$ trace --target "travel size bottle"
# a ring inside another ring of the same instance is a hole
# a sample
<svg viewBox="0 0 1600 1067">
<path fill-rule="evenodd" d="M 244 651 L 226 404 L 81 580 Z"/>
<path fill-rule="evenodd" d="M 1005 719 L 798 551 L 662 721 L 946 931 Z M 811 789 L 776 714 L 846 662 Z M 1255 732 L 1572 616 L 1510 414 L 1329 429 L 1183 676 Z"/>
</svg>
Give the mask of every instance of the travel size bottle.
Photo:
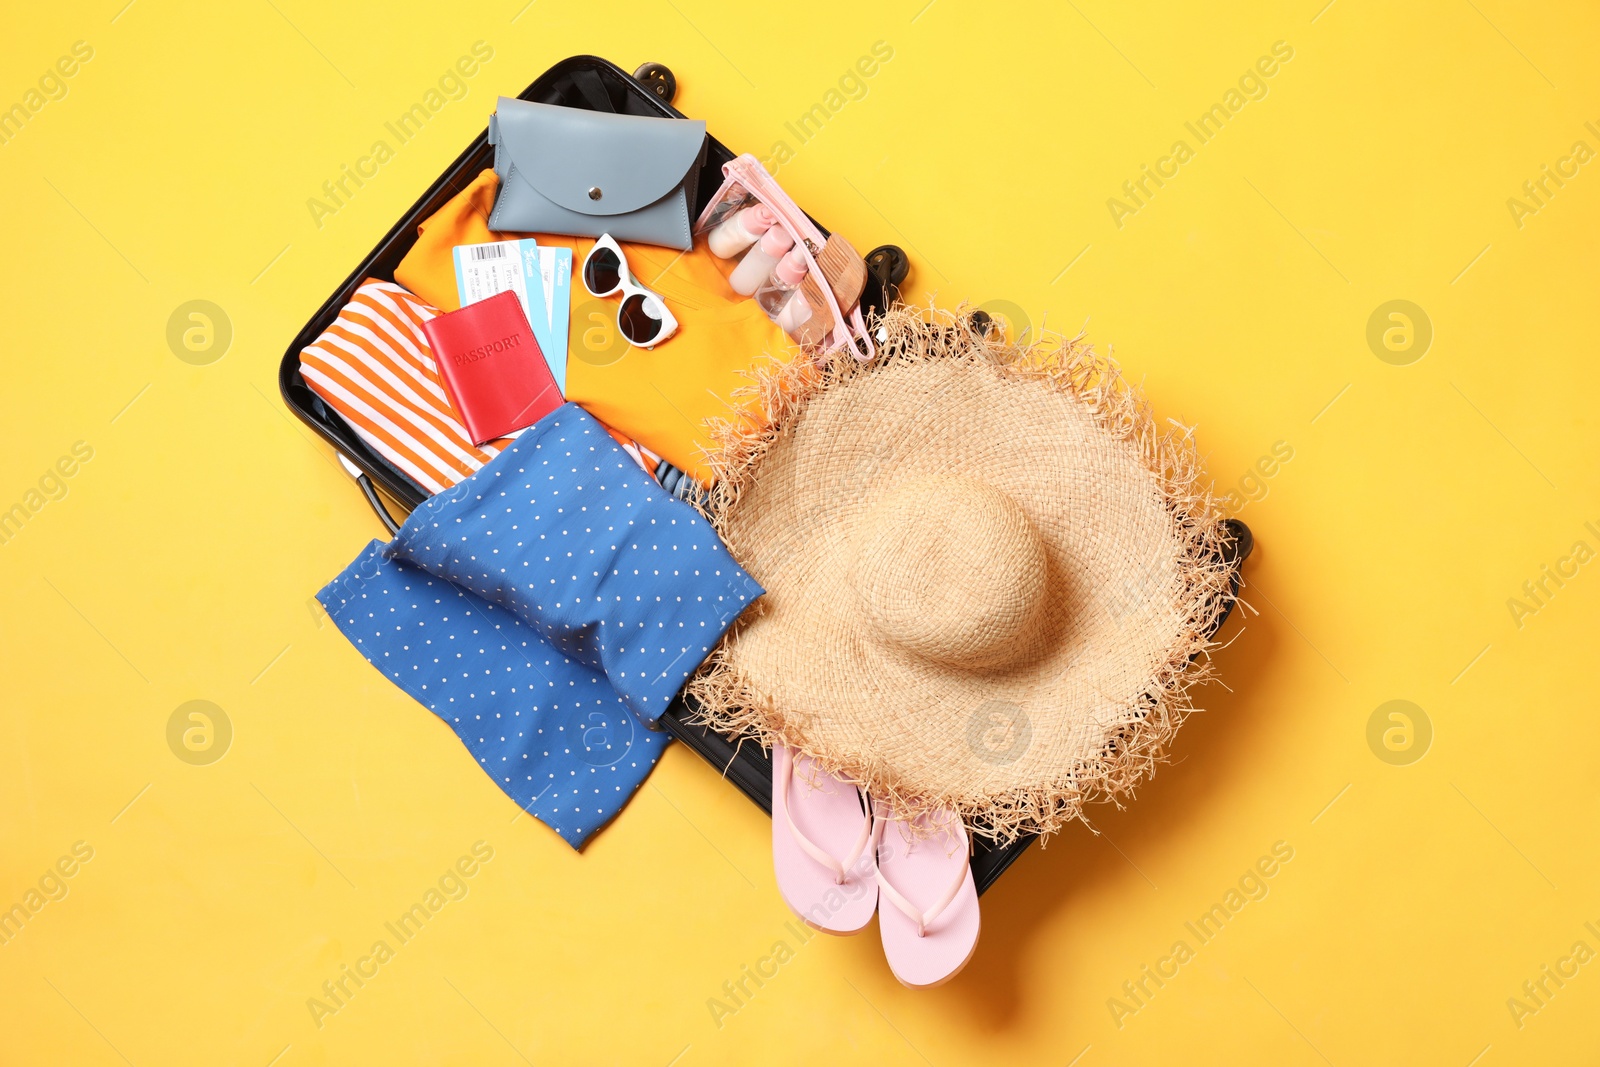
<svg viewBox="0 0 1600 1067">
<path fill-rule="evenodd" d="M 711 230 L 706 237 L 711 253 L 722 259 L 733 258 L 756 242 L 776 223 L 776 216 L 761 203 L 738 210 Z"/>
<path fill-rule="evenodd" d="M 745 255 L 729 277 L 730 286 L 742 296 L 751 296 L 771 275 L 778 262 L 794 245 L 794 239 L 782 226 L 772 225 Z"/>
<path fill-rule="evenodd" d="M 803 248 L 795 246 L 779 261 L 767 283 L 756 294 L 757 301 L 772 319 L 792 335 L 813 314 L 809 304 L 798 292 L 809 268 Z"/>
</svg>

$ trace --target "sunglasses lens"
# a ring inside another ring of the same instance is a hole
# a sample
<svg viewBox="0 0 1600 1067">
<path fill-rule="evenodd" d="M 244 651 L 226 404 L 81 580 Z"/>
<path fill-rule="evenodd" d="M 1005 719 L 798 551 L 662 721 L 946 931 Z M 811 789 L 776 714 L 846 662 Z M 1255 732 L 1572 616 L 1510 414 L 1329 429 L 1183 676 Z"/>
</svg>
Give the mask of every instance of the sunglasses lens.
<svg viewBox="0 0 1600 1067">
<path fill-rule="evenodd" d="M 584 270 L 585 284 L 594 295 L 603 296 L 615 291 L 621 284 L 620 261 L 615 252 L 608 248 L 597 247 L 585 261 Z"/>
<path fill-rule="evenodd" d="M 619 325 L 624 336 L 632 343 L 638 345 L 646 345 L 652 343 L 659 335 L 663 328 L 663 321 L 651 313 L 645 297 L 639 294 L 633 294 L 624 300 L 619 313 Z"/>
</svg>

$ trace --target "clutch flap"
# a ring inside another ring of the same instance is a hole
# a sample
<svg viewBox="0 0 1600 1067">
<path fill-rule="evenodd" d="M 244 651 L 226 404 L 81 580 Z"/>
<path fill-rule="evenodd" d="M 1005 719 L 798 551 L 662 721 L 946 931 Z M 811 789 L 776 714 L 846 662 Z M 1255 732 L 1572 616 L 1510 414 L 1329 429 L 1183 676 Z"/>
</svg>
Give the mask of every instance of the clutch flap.
<svg viewBox="0 0 1600 1067">
<path fill-rule="evenodd" d="M 555 204 L 570 211 L 593 216 L 617 215 L 636 211 L 667 196 L 684 183 L 685 175 L 702 157 L 707 130 L 704 121 L 646 117 L 593 111 L 501 97 L 490 125 L 490 142 L 509 153 L 517 176 Z"/>
</svg>

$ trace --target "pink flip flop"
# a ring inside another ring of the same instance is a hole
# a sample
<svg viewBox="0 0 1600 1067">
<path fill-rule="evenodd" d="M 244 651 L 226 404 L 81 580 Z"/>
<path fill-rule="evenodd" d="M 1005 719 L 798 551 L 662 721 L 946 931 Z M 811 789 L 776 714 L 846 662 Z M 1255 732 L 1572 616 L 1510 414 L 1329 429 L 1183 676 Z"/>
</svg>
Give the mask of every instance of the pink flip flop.
<svg viewBox="0 0 1600 1067">
<path fill-rule="evenodd" d="M 880 899 L 879 924 L 886 958 L 898 981 L 911 988 L 935 987 L 954 977 L 968 963 L 976 947 L 980 929 L 979 902 L 970 869 L 970 841 L 961 822 L 953 812 L 922 814 L 910 821 L 923 836 L 918 835 L 883 803 L 875 800 L 873 839 Z"/>
<path fill-rule="evenodd" d="M 867 850 L 873 826 L 856 787 L 822 770 L 808 757 L 777 744 L 773 749 L 772 822 L 774 867 L 779 890 L 788 906 L 806 923 L 827 933 L 855 934 L 869 923 L 879 901 L 873 861 Z"/>
</svg>

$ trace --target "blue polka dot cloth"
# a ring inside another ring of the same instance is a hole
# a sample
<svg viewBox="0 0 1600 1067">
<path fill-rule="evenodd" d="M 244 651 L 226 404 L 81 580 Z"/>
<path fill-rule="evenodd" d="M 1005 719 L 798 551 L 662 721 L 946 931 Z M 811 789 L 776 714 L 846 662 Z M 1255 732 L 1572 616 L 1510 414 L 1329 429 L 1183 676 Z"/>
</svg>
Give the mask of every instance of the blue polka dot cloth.
<svg viewBox="0 0 1600 1067">
<path fill-rule="evenodd" d="M 619 811 L 651 770 L 669 736 L 650 728 L 742 609 L 764 591 L 733 561 L 705 519 L 661 489 L 590 415 L 570 402 L 548 415 L 472 476 L 420 505 L 389 544 L 374 542 L 317 596 L 337 626 L 375 667 L 450 725 L 490 776 L 514 800 L 577 848 Z"/>
</svg>

